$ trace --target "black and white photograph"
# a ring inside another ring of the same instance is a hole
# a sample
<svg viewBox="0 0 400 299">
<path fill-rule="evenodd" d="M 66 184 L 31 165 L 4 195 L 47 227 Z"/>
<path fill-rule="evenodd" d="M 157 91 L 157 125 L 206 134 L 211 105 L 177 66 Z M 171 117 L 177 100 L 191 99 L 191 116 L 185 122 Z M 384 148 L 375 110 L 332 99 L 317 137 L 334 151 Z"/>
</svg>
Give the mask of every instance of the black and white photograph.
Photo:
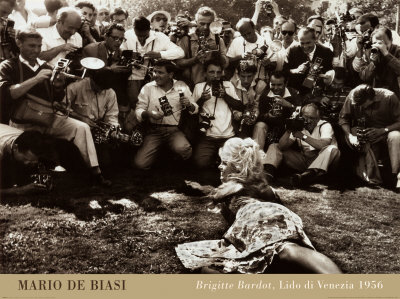
<svg viewBox="0 0 400 299">
<path fill-rule="evenodd" d="M 400 274 L 400 2 L 395 0 L 7 0 L 0 1 L 0 274 L 349 274 Z M 112 290 L 125 288 L 120 281 L 100 287 Z M 379 287 L 379 283 L 361 285 L 366 288 Z"/>
</svg>

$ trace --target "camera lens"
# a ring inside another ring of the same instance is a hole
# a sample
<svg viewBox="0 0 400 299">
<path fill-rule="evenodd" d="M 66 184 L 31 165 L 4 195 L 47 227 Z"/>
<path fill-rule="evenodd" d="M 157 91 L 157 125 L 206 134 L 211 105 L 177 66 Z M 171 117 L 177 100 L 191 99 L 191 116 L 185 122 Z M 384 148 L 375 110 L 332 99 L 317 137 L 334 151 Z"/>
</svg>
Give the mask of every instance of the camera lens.
<svg viewBox="0 0 400 299">
<path fill-rule="evenodd" d="M 376 48 L 372 48 L 371 51 L 372 54 L 378 54 L 379 50 Z"/>
</svg>

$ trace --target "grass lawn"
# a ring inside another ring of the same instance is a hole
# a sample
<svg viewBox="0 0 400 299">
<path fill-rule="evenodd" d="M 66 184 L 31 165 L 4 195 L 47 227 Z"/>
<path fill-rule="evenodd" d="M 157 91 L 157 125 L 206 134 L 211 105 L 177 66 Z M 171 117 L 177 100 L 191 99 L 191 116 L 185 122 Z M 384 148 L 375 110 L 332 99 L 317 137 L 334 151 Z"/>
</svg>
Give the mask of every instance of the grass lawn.
<svg viewBox="0 0 400 299">
<path fill-rule="evenodd" d="M 113 176 L 113 187 L 105 189 L 84 186 L 84 181 L 73 177 L 69 174 L 61 174 L 55 178 L 55 189 L 52 194 L 13 198 L 2 198 L 0 206 L 0 273 L 188 273 L 177 258 L 174 249 L 176 245 L 185 242 L 220 238 L 228 227 L 221 215 L 210 212 L 206 209 L 207 200 L 197 196 L 189 196 L 181 192 L 184 179 L 197 181 L 197 176 L 192 171 L 163 168 L 147 173 L 131 170 L 124 170 Z M 334 260 L 345 273 L 400 273 L 400 196 L 386 189 L 373 189 L 362 187 L 344 190 L 329 189 L 324 185 L 318 184 L 306 190 L 293 190 L 278 185 L 277 191 L 285 205 L 301 217 L 307 234 L 317 249 Z"/>
</svg>

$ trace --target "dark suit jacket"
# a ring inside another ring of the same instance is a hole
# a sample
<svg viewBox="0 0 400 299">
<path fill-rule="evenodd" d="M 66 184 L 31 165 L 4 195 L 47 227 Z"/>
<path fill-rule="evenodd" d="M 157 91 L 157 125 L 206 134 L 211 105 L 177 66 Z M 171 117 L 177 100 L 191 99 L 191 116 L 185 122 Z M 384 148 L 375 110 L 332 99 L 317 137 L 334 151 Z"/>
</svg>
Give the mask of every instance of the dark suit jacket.
<svg viewBox="0 0 400 299">
<path fill-rule="evenodd" d="M 112 63 L 108 65 L 108 54 L 107 49 L 105 45 L 105 41 L 101 41 L 103 42 L 91 43 L 84 47 L 82 54 L 83 58 L 88 57 L 94 57 L 100 59 L 104 61 L 106 67 L 110 67 L 110 65 L 113 65 L 119 62 L 121 55 L 121 50 L 119 49 L 114 52 L 112 59 Z M 125 73 L 114 73 L 113 78 L 108 78 L 111 80 L 113 88 L 116 93 L 119 107 L 128 105 L 128 98 L 126 92 L 126 86 L 127 82 L 130 72 Z"/>
<path fill-rule="evenodd" d="M 296 45 L 298 46 L 291 47 L 288 54 L 287 61 L 284 65 L 283 69 L 289 78 L 288 82 L 288 86 L 297 89 L 301 94 L 305 94 L 311 90 L 301 85 L 307 76 L 307 74 L 300 75 L 296 74 L 290 74 L 290 69 L 294 69 L 303 63 L 309 61 L 308 55 L 304 53 L 300 45 Z M 320 73 L 325 73 L 329 70 L 333 69 L 332 63 L 333 59 L 333 53 L 330 49 L 323 46 L 319 44 L 316 44 L 316 47 L 312 62 L 316 60 L 317 56 L 322 59 L 322 72 Z"/>
<path fill-rule="evenodd" d="M 98 58 L 104 61 L 107 67 L 111 65 L 107 65 L 108 52 L 104 41 L 101 42 L 93 43 L 91 43 L 84 47 L 83 52 L 83 58 L 88 57 L 93 57 Z M 119 49 L 115 51 L 112 59 L 112 64 L 116 63 L 120 60 L 121 52 Z"/>
</svg>

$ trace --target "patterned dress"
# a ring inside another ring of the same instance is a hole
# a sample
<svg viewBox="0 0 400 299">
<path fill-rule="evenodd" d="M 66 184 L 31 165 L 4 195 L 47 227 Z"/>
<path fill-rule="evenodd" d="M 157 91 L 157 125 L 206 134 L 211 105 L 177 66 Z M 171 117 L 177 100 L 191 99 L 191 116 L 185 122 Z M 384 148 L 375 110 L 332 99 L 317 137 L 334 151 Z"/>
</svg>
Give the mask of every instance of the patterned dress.
<svg viewBox="0 0 400 299">
<path fill-rule="evenodd" d="M 272 262 L 275 255 L 280 253 L 287 244 L 294 243 L 313 249 L 315 249 L 303 230 L 303 226 L 300 217 L 282 205 L 274 203 L 260 201 L 255 198 L 240 196 L 233 199 L 233 201 L 239 201 L 241 206 L 236 214 L 236 219 L 232 225 L 224 235 L 222 240 L 210 240 L 181 244 L 175 248 L 178 256 L 185 267 L 193 270 L 202 267 L 207 267 L 212 266 L 221 270 L 225 273 L 237 272 L 242 273 L 263 273 Z"/>
</svg>

